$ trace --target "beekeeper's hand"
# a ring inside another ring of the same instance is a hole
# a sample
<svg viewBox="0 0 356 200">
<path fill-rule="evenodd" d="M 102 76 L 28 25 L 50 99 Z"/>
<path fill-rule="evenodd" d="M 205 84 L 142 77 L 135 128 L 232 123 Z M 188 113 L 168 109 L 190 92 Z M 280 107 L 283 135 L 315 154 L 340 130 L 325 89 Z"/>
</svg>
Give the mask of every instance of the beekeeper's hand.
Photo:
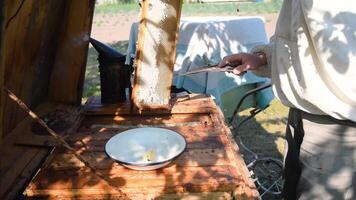
<svg viewBox="0 0 356 200">
<path fill-rule="evenodd" d="M 223 67 L 227 65 L 234 67 L 233 72 L 234 74 L 239 75 L 243 75 L 246 71 L 251 70 L 256 70 L 260 67 L 265 66 L 267 63 L 267 59 L 265 54 L 263 53 L 254 54 L 244 53 L 237 53 L 239 54 L 234 54 L 224 57 L 222 61 L 219 63 L 218 67 Z"/>
</svg>

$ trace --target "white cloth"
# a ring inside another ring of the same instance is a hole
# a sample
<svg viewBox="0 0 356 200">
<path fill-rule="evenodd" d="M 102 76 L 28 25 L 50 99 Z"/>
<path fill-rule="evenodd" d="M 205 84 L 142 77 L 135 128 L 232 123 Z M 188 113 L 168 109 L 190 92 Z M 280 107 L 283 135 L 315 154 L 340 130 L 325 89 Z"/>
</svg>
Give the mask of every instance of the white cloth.
<svg viewBox="0 0 356 200">
<path fill-rule="evenodd" d="M 126 57 L 125 64 L 127 65 L 131 65 L 131 58 L 135 58 L 136 52 L 136 44 L 138 37 L 138 23 L 133 23 L 131 26 L 129 38 L 129 43 L 128 48 L 126 53 Z"/>
<path fill-rule="evenodd" d="M 178 76 L 180 74 L 198 67 L 209 65 L 216 64 L 225 56 L 235 53 L 247 51 L 259 44 L 267 44 L 268 41 L 264 27 L 264 20 L 260 17 L 193 17 L 182 19 L 180 25 L 179 39 L 178 39 L 176 60 L 174 68 L 174 72 L 173 85 L 179 88 L 184 88 L 192 92 L 211 94 L 215 99 L 216 103 L 221 107 L 226 117 L 230 117 L 239 99 L 232 100 L 227 99 L 226 93 L 245 93 L 247 89 L 253 89 L 258 84 L 269 82 L 269 79 L 257 76 L 252 73 L 248 73 L 241 77 L 232 74 L 212 72 L 195 74 L 187 76 Z M 129 62 L 136 50 L 137 32 L 138 26 L 136 22 L 132 27 L 130 38 L 126 61 Z M 266 107 L 273 97 L 272 91 L 267 89 L 259 93 L 254 100 L 255 100 L 258 106 L 262 108 Z M 242 94 L 231 96 L 235 98 L 241 97 Z"/>
<path fill-rule="evenodd" d="M 290 107 L 294 107 L 313 114 L 326 114 L 338 119 L 348 119 L 356 122 L 356 1 L 343 0 L 335 1 L 313 0 L 285 0 L 282 7 L 277 25 L 276 31 L 272 41 L 268 46 L 262 47 L 257 47 L 254 51 L 265 51 L 268 55 L 272 55 L 268 63 L 271 68 L 273 87 L 276 96 L 286 105 Z"/>
</svg>

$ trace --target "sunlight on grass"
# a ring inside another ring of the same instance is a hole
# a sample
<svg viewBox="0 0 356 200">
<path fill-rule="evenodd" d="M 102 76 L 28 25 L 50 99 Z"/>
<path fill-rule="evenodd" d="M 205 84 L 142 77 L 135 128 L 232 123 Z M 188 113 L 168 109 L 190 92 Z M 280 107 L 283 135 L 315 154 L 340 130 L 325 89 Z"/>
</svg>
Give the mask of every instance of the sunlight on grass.
<svg viewBox="0 0 356 200">
<path fill-rule="evenodd" d="M 233 3 L 209 3 L 211 4 L 203 3 L 205 4 L 197 3 L 183 3 L 182 16 L 220 15 L 235 15 L 244 14 L 242 15 L 250 14 L 275 13 L 279 11 L 281 7 L 282 0 L 273 0 L 269 2 L 255 2 Z M 140 8 L 137 3 L 133 4 L 109 4 L 96 6 L 95 13 L 101 15 L 105 14 L 120 13 L 124 13 L 131 12 L 138 13 Z"/>
<path fill-rule="evenodd" d="M 271 13 L 275 13 L 279 11 L 281 7 L 281 0 L 275 0 L 271 2 L 267 2 L 255 3 L 256 2 L 249 3 L 235 3 L 213 4 L 183 4 L 182 16 L 211 15 L 234 15 L 232 16 L 241 15 L 252 14 Z"/>
<path fill-rule="evenodd" d="M 261 158 L 268 157 L 272 157 L 281 160 L 283 159 L 285 139 L 284 135 L 285 131 L 288 113 L 288 108 L 282 105 L 277 99 L 273 100 L 268 108 L 260 113 L 258 115 L 251 119 L 241 126 L 239 130 L 233 129 L 232 128 L 232 132 L 238 135 L 241 139 L 245 146 L 257 154 Z M 255 159 L 252 154 L 251 154 L 242 147 L 239 140 L 235 140 L 239 146 L 240 153 L 246 163 L 251 163 Z M 249 115 L 250 108 L 239 113 L 239 117 L 233 122 L 234 128 L 238 123 Z M 282 198 L 270 194 L 266 194 L 263 198 L 265 200 L 282 200 Z"/>
<path fill-rule="evenodd" d="M 284 139 L 285 127 L 287 120 L 288 112 L 288 108 L 282 105 L 277 99 L 273 100 L 268 108 L 253 118 L 247 123 L 241 126 L 240 130 L 232 130 L 242 138 L 243 143 L 259 155 L 264 156 L 270 156 L 276 158 L 282 158 L 284 147 Z M 236 128 L 237 123 L 248 116 L 249 116 L 249 108 L 247 110 L 240 112 L 239 116 L 234 123 Z M 252 159 L 248 153 L 244 159 Z M 243 149 L 240 150 L 244 153 Z"/>
</svg>

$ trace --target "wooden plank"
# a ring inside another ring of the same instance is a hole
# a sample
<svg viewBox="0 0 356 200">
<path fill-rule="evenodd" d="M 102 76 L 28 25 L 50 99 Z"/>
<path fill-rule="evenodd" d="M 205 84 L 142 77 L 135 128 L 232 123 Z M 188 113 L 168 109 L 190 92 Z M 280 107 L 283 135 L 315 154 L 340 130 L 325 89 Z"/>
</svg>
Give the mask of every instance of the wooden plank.
<svg viewBox="0 0 356 200">
<path fill-rule="evenodd" d="M 172 162 L 172 165 L 181 166 L 181 167 L 188 166 L 220 166 L 227 165 L 231 162 L 225 148 L 221 148 L 213 149 L 209 148 L 207 149 L 188 149 L 180 156 Z M 95 158 L 92 164 L 100 169 L 107 168 L 111 167 L 115 162 L 107 156 L 105 152 L 103 147 L 93 148 L 88 147 L 84 147 L 79 149 L 78 148 L 78 152 L 82 154 L 85 158 L 90 159 Z M 62 157 L 57 157 L 61 162 L 65 163 L 65 159 L 61 159 Z M 71 157 L 64 153 L 62 158 L 66 158 Z"/>
<path fill-rule="evenodd" d="M 156 171 L 135 171 L 127 169 L 120 170 L 121 174 L 116 171 L 108 170 L 102 171 L 109 175 L 111 180 L 111 185 L 115 185 L 125 192 L 130 191 L 134 191 L 137 193 L 151 193 L 153 187 L 154 188 L 166 193 L 179 192 L 210 192 L 208 191 L 223 192 L 232 191 L 241 180 L 237 178 L 231 166 L 197 167 L 185 167 L 179 168 L 172 166 Z M 105 183 L 86 170 L 74 170 L 72 171 L 67 169 L 65 170 L 48 170 L 46 174 L 42 174 L 35 179 L 36 184 L 31 184 L 26 193 L 42 190 L 48 190 L 50 195 L 51 190 L 61 190 L 65 193 L 75 189 L 83 189 L 97 191 L 96 193 L 100 193 L 99 190 L 105 187 Z"/>
<path fill-rule="evenodd" d="M 6 10 L 4 5 L 4 1 L 0 1 L 0 149 L 2 146 L 2 144 L 4 128 L 3 124 L 4 120 L 4 94 L 2 88 L 4 85 L 4 79 L 5 73 L 4 75 L 5 67 L 5 61 L 4 57 L 5 51 L 5 44 L 4 46 L 5 40 L 5 36 L 4 38 L 5 32 L 5 16 L 4 18 L 5 12 Z"/>
<path fill-rule="evenodd" d="M 26 153 L 30 152 L 33 156 L 34 155 L 25 166 L 22 170 L 22 172 L 17 176 L 15 180 L 10 180 L 4 177 L 3 177 L 6 181 L 14 183 L 9 187 L 9 188 L 7 192 L 6 191 L 6 196 L 2 197 L 3 200 L 11 200 L 17 198 L 20 193 L 24 191 L 26 187 L 29 183 L 31 179 L 36 173 L 39 168 L 46 158 L 52 149 L 53 148 L 47 149 L 49 148 L 27 148 L 25 152 Z M 18 165 L 20 163 L 14 163 L 14 165 Z M 13 176 L 11 177 L 9 178 L 13 178 Z M 13 172 L 16 173 L 16 171 Z"/>
<path fill-rule="evenodd" d="M 238 187 L 234 190 L 234 192 L 233 196 L 238 199 L 258 199 L 259 195 L 259 193 L 255 185 L 250 176 L 250 173 L 242 158 L 239 155 L 239 149 L 231 132 L 226 123 L 223 119 L 224 119 L 222 111 L 218 108 L 216 108 L 216 113 L 212 114 L 211 117 L 214 122 L 215 126 L 220 128 L 222 134 L 226 135 L 228 140 L 230 144 L 228 145 L 231 147 L 232 153 L 230 156 L 234 157 L 235 162 L 233 162 L 238 170 L 243 174 L 245 175 L 241 177 L 245 180 L 244 181 L 245 185 Z"/>
<path fill-rule="evenodd" d="M 190 149 L 211 149 L 224 148 L 224 143 L 225 141 L 219 135 L 217 136 L 199 137 L 201 136 L 186 134 L 182 134 L 185 138 L 187 142 L 187 148 Z M 106 143 L 109 139 L 115 135 L 116 134 L 101 134 L 101 136 L 99 137 L 87 136 L 81 139 L 77 138 L 76 140 L 71 139 L 72 142 L 70 144 L 74 147 L 79 149 L 85 147 L 93 151 L 97 151 L 104 150 L 104 147 Z M 36 146 L 47 145 L 49 146 L 53 144 L 51 142 L 47 142 L 47 144 L 43 144 L 43 141 L 40 140 L 40 142 L 32 143 L 32 142 L 29 144 L 38 145 Z M 27 144 L 30 142 L 22 141 L 23 143 Z"/>
<path fill-rule="evenodd" d="M 132 96 L 134 104 L 141 110 L 149 109 L 164 108 L 169 109 L 170 89 L 173 77 L 173 69 L 175 61 L 176 50 L 176 46 L 178 39 L 178 30 L 183 0 L 168 0 L 164 1 L 156 0 L 148 0 L 142 2 L 141 17 L 139 28 L 136 63 L 135 78 Z"/>
<path fill-rule="evenodd" d="M 70 200 L 74 199 L 79 200 L 87 200 L 88 196 L 92 197 L 96 199 L 121 199 L 114 191 L 103 190 L 81 189 L 72 189 L 71 191 L 53 190 L 36 190 L 28 192 L 26 199 L 32 200 L 39 200 L 43 199 L 50 200 L 58 200 L 58 196 L 60 196 L 60 200 Z M 160 188 L 151 188 L 150 193 L 139 193 L 135 192 L 135 189 L 125 191 L 131 199 L 138 200 L 149 200 L 153 199 L 158 200 L 220 200 L 232 200 L 233 198 L 229 192 L 208 192 L 186 193 L 162 193 Z"/>
<path fill-rule="evenodd" d="M 89 43 L 89 38 L 91 30 L 95 0 L 66 0 L 64 5 L 66 5 L 61 23 L 62 30 L 58 33 L 61 36 L 51 77 L 48 97 L 50 101 L 58 102 L 62 103 L 79 105 L 81 101 L 85 72 L 87 55 Z"/>
<path fill-rule="evenodd" d="M 23 148 L 21 154 L 20 153 L 21 157 L 20 159 L 19 157 L 12 162 L 10 167 L 4 170 L 5 171 L 1 173 L 0 187 L 1 185 L 0 194 L 1 199 L 7 198 L 7 194 L 14 188 L 12 188 L 15 183 L 15 181 L 29 162 L 30 162 L 37 152 L 37 151 L 30 148 L 24 149 L 26 148 Z"/>
<path fill-rule="evenodd" d="M 111 128 L 126 128 L 138 127 L 146 125 L 155 126 L 153 125 L 170 127 L 181 126 L 191 126 L 204 125 L 208 126 L 212 124 L 212 122 L 209 115 L 190 114 L 177 114 L 175 115 L 167 115 L 145 116 L 110 116 L 90 117 L 86 117 L 82 125 L 86 127 L 95 129 L 96 128 L 104 128 L 102 127 Z"/>
<path fill-rule="evenodd" d="M 29 116 L 20 123 L 18 125 L 5 139 L 4 146 L 0 150 L 0 176 L 4 178 L 0 178 L 0 199 L 14 199 L 19 192 L 26 187 L 26 185 L 31 179 L 39 167 L 43 160 L 48 154 L 52 148 L 42 148 L 31 146 L 22 146 L 16 145 L 18 138 L 24 135 L 34 135 L 31 130 L 32 125 L 33 121 Z M 43 103 L 35 110 L 40 116 L 50 112 L 57 109 L 66 109 L 74 114 L 79 114 L 76 112 L 74 112 L 75 108 L 51 103 Z"/>
<path fill-rule="evenodd" d="M 81 140 L 85 141 L 96 140 L 107 140 L 116 134 L 120 133 L 120 132 L 128 130 L 128 128 L 122 128 L 110 129 L 106 128 L 100 129 L 92 129 L 84 127 L 79 127 L 78 129 L 78 133 L 77 133 L 69 138 L 67 139 L 70 141 L 76 141 Z M 187 137 L 198 137 L 203 138 L 211 136 L 215 136 L 219 135 L 215 128 L 212 126 L 199 125 L 195 126 L 184 126 L 170 127 L 166 128 L 177 132 L 183 135 L 190 135 Z"/>
<path fill-rule="evenodd" d="M 28 1 L 22 1 L 4 0 L 4 5 L 6 22 L 4 32 L 2 36 L 4 49 L 7 49 L 3 53 L 3 65 L 5 72 L 5 85 L 20 98 L 28 104 L 32 108 L 36 107 L 47 98 L 49 75 L 52 68 L 53 60 L 57 42 L 56 42 L 58 23 L 60 20 L 63 1 L 32 0 Z M 4 105 L 4 129 L 5 137 L 21 121 L 25 118 L 25 114 L 10 100 L 5 98 Z"/>
<path fill-rule="evenodd" d="M 8 170 L 12 168 L 13 167 L 13 163 L 17 161 L 17 160 L 21 158 L 17 155 L 22 155 L 25 151 L 27 149 L 26 147 L 18 146 L 14 145 L 15 142 L 17 137 L 24 134 L 28 134 L 30 132 L 32 124 L 32 119 L 28 118 L 26 118 L 20 123 L 18 125 L 13 131 L 12 133 L 8 135 L 5 139 L 6 142 L 1 150 L 1 157 L 0 168 L 2 175 Z M 50 104 L 44 104 L 40 106 L 40 108 L 35 110 L 40 114 L 40 115 L 50 111 L 49 110 L 54 106 Z M 5 187 L 0 187 L 0 188 L 4 188 Z"/>
<path fill-rule="evenodd" d="M 55 147 L 57 144 L 56 140 L 51 136 L 36 135 L 31 133 L 27 134 L 17 138 L 15 142 L 15 145 L 25 146 L 29 146 L 46 147 Z"/>
<path fill-rule="evenodd" d="M 116 186 L 126 188 L 145 188 L 150 186 L 155 187 L 160 187 L 164 186 L 169 187 L 173 187 L 176 185 L 185 185 L 190 183 L 194 185 L 209 185 L 206 187 L 217 187 L 221 184 L 237 183 L 242 180 L 237 177 L 233 167 L 228 165 L 226 166 L 198 167 L 180 167 L 172 166 L 154 171 L 135 171 L 118 166 L 118 168 L 101 170 L 100 171 L 110 176 L 111 182 Z M 102 187 L 100 185 L 104 182 L 89 171 L 85 169 L 76 170 L 78 169 L 53 170 L 50 168 L 47 175 L 42 174 L 36 178 L 36 184 L 31 185 L 32 189 L 73 189 Z M 230 187 L 235 188 L 234 184 L 230 186 L 223 184 L 222 188 Z M 97 181 L 98 184 L 89 184 Z M 211 184 L 207 184 L 208 181 Z"/>
<path fill-rule="evenodd" d="M 206 95 L 198 94 L 192 94 L 187 96 L 171 98 L 169 105 L 169 109 L 143 110 L 140 114 L 144 115 L 161 114 L 185 114 L 187 113 L 192 114 L 196 113 L 197 114 L 212 113 L 213 109 L 212 108 L 214 104 L 210 97 Z M 85 106 L 85 115 L 126 115 L 139 113 L 139 111 L 130 107 L 132 107 L 129 101 L 123 103 L 113 104 L 102 104 L 99 96 L 91 96 L 88 100 Z"/>
<path fill-rule="evenodd" d="M 38 42 L 39 38 L 37 37 L 33 38 L 33 49 L 32 53 L 28 52 L 20 45 L 17 42 L 24 44 L 26 39 L 27 34 L 32 35 L 26 31 L 26 26 L 34 27 L 37 26 L 30 23 L 31 17 L 24 17 L 24 14 L 28 16 L 32 14 L 39 17 L 39 21 L 38 24 L 41 24 L 42 14 L 31 12 L 33 3 L 29 1 L 23 3 L 20 1 L 11 1 L 5 1 L 6 15 L 6 25 L 4 37 L 5 37 L 5 48 L 7 49 L 4 56 L 5 74 L 5 85 L 27 103 L 29 103 L 29 97 L 21 92 L 21 88 L 24 82 L 27 82 L 22 89 L 26 90 L 30 90 L 32 83 L 28 83 L 31 78 L 33 63 L 33 59 L 29 59 L 29 56 L 34 57 L 38 56 Z M 24 118 L 24 114 L 20 112 L 18 107 L 7 98 L 5 98 L 4 110 L 5 114 L 5 134 L 7 135 L 15 127 L 17 122 Z M 28 65 L 28 67 L 24 69 L 23 65 Z M 17 17 L 14 17 L 17 11 Z M 15 59 L 13 55 L 17 55 Z"/>
</svg>

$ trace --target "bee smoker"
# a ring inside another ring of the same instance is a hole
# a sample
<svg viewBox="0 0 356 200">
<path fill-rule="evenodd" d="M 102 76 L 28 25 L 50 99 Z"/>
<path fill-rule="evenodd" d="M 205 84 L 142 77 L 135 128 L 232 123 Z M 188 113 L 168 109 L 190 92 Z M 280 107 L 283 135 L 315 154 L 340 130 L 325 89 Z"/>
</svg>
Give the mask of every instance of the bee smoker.
<svg viewBox="0 0 356 200">
<path fill-rule="evenodd" d="M 127 96 L 126 91 L 128 88 L 131 94 L 131 85 L 130 78 L 133 71 L 133 67 L 125 64 L 125 60 L 126 56 L 113 48 L 94 39 L 90 37 L 90 42 L 99 54 L 98 58 L 100 75 L 101 97 L 101 102 L 104 104 L 112 104 L 126 101 Z"/>
</svg>

